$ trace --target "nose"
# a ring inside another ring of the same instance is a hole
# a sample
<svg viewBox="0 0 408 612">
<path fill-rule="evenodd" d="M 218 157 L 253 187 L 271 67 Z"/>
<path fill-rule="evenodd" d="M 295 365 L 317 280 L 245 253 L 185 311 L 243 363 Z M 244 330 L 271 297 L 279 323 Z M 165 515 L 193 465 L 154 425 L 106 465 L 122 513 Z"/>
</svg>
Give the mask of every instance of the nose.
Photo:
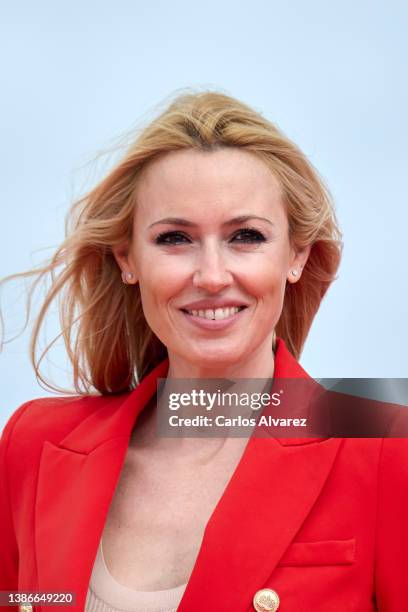
<svg viewBox="0 0 408 612">
<path fill-rule="evenodd" d="M 225 257 L 220 246 L 212 242 L 208 242 L 201 250 L 197 260 L 197 266 L 193 276 L 193 283 L 195 287 L 204 289 L 211 292 L 216 292 L 230 285 L 233 281 L 233 277 L 226 264 Z"/>
</svg>

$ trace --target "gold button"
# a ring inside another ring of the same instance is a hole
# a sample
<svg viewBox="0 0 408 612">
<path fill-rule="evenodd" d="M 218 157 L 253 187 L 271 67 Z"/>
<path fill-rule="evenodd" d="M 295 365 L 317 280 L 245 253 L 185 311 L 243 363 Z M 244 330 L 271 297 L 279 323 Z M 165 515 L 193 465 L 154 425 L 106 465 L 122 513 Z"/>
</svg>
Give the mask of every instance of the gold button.
<svg viewBox="0 0 408 612">
<path fill-rule="evenodd" d="M 270 589 L 262 589 L 257 591 L 253 599 L 253 603 L 254 607 L 257 612 L 274 612 L 278 609 L 280 602 L 278 594 L 274 590 Z"/>
</svg>

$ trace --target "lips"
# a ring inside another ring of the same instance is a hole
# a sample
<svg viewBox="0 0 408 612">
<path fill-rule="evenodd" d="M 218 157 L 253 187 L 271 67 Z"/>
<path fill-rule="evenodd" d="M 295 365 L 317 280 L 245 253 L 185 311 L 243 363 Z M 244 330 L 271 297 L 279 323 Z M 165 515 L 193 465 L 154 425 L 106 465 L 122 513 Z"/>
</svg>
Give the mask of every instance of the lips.
<svg viewBox="0 0 408 612">
<path fill-rule="evenodd" d="M 225 318 L 218 319 L 208 318 L 201 316 L 194 315 L 184 309 L 180 309 L 180 312 L 190 324 L 201 329 L 215 332 L 229 328 L 237 324 L 245 314 L 247 307 L 243 307 L 237 312 Z"/>
</svg>

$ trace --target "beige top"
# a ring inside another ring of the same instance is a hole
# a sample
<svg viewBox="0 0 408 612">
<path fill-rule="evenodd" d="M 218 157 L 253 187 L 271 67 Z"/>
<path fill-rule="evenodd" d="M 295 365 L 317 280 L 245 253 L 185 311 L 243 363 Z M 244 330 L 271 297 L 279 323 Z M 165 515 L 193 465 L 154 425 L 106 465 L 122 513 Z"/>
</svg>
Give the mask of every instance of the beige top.
<svg viewBox="0 0 408 612">
<path fill-rule="evenodd" d="M 111 575 L 107 568 L 104 557 L 101 538 L 94 564 L 86 599 L 85 612 L 176 612 L 178 606 L 184 593 L 187 583 L 171 589 L 156 591 L 137 591 L 121 584 Z"/>
</svg>

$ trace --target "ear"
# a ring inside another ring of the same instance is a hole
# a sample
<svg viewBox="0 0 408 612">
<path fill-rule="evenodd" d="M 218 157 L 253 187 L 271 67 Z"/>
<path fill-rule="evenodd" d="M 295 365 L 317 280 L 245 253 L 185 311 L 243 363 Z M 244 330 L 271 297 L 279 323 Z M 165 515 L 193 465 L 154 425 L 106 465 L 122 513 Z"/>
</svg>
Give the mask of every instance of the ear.
<svg viewBox="0 0 408 612">
<path fill-rule="evenodd" d="M 124 243 L 112 248 L 112 252 L 117 263 L 121 271 L 123 281 L 127 284 L 134 284 L 138 282 L 138 277 L 135 266 L 130 256 L 130 249 L 128 243 Z"/>
<path fill-rule="evenodd" d="M 295 248 L 292 250 L 291 263 L 287 276 L 287 280 L 291 283 L 295 283 L 300 279 L 304 266 L 305 266 L 311 251 L 311 245 L 309 245 L 300 249 L 299 248 Z"/>
</svg>

